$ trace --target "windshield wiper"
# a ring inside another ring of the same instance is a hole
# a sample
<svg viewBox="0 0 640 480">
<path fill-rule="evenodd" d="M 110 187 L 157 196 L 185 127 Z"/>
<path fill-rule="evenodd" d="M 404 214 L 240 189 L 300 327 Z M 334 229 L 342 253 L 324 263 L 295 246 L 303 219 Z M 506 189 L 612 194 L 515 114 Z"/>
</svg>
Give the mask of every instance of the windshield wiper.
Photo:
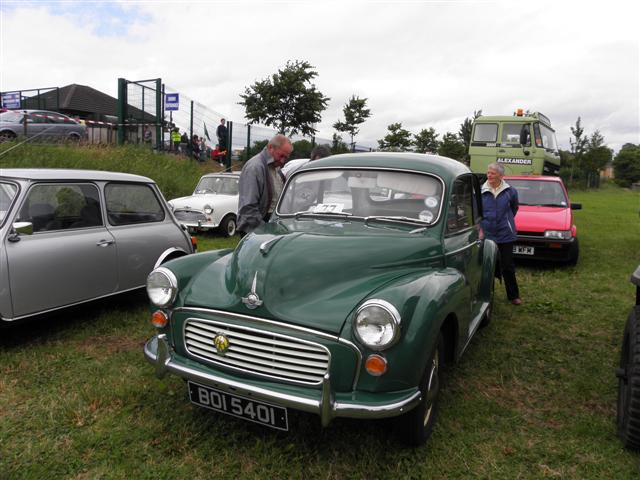
<svg viewBox="0 0 640 480">
<path fill-rule="evenodd" d="M 371 221 L 378 221 L 383 222 L 396 223 L 425 225 L 426 222 L 417 219 L 404 216 L 369 216 L 364 219 L 365 226 Z"/>
<path fill-rule="evenodd" d="M 349 217 L 353 215 L 351 213 L 343 212 L 322 212 L 304 211 L 300 211 L 293 214 L 296 219 L 306 216 L 313 216 L 311 217 L 320 216 L 343 217 Z"/>
</svg>

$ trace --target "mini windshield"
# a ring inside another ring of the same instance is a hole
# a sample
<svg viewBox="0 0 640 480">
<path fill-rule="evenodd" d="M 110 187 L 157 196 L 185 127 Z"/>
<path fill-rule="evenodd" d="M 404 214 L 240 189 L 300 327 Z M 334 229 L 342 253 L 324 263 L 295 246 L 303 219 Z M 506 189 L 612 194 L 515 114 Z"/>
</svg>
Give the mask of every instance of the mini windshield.
<svg viewBox="0 0 640 480">
<path fill-rule="evenodd" d="M 21 122 L 24 115 L 25 114 L 15 112 L 13 111 L 8 111 L 0 113 L 0 122 L 11 123 L 17 123 Z"/>
<path fill-rule="evenodd" d="M 333 169 L 326 170 L 302 172 L 292 178 L 282 196 L 279 203 L 277 213 L 281 215 L 333 215 L 341 217 L 377 218 L 408 223 L 429 224 L 435 223 L 440 215 L 442 202 L 442 182 L 436 177 L 424 174 L 389 171 L 354 169 Z"/>
<path fill-rule="evenodd" d="M 16 194 L 17 190 L 17 185 L 10 183 L 0 182 L 0 225 L 3 223 L 10 206 Z"/>
<path fill-rule="evenodd" d="M 229 177 L 218 176 L 214 177 L 202 177 L 195 190 L 195 194 L 215 194 L 238 195 L 238 177 Z"/>
<path fill-rule="evenodd" d="M 568 207 L 568 201 L 565 192 L 560 183 L 556 182 L 531 180 L 520 180 L 510 179 L 506 182 L 517 190 L 519 203 L 521 205 L 549 206 Z"/>
</svg>

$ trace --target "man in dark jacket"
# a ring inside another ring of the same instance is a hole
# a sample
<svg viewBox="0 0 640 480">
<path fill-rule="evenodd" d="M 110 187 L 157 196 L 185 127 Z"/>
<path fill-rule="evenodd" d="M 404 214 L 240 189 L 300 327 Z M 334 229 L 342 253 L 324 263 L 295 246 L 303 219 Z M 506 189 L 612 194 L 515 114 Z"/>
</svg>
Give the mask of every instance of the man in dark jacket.
<svg viewBox="0 0 640 480">
<path fill-rule="evenodd" d="M 515 273 L 515 265 L 513 259 L 513 245 L 517 238 L 515 222 L 515 216 L 518 210 L 518 195 L 516 190 L 503 180 L 504 172 L 504 166 L 498 163 L 491 163 L 487 170 L 487 180 L 482 186 L 482 194 L 483 214 L 482 227 L 485 237 L 496 242 L 499 252 L 499 267 L 504 281 L 508 299 L 514 306 L 522 303 Z"/>
</svg>

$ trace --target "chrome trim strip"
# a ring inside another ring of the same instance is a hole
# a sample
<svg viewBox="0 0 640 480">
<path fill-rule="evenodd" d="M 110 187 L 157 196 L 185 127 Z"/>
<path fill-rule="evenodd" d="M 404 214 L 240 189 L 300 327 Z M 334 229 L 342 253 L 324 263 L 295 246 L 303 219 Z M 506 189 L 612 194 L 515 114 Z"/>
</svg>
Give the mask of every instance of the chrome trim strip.
<svg viewBox="0 0 640 480">
<path fill-rule="evenodd" d="M 213 314 L 228 318 L 239 319 L 268 324 L 287 329 L 290 329 L 299 331 L 334 341 L 339 341 L 339 337 L 335 335 L 320 331 L 276 321 L 253 316 L 226 311 L 196 307 L 179 307 L 174 310 L 174 312 L 189 312 Z"/>
<path fill-rule="evenodd" d="M 356 354 L 357 360 L 356 369 L 354 379 L 352 386 L 352 389 L 355 390 L 359 381 L 360 374 L 362 365 L 362 361 L 363 357 L 361 350 L 356 346 L 356 344 L 348 340 L 339 337 L 338 342 L 349 346 L 353 349 Z"/>
<path fill-rule="evenodd" d="M 448 256 L 455 255 L 468 249 L 476 246 L 480 244 L 476 241 L 475 241 L 463 247 L 453 251 L 449 252 L 445 252 L 444 257 Z"/>
<path fill-rule="evenodd" d="M 174 359 L 166 335 L 157 335 L 145 342 L 144 351 L 145 358 L 156 367 L 156 374 L 172 373 L 186 379 L 219 389 L 232 394 L 241 395 L 282 406 L 320 415 L 322 425 L 328 425 L 333 417 L 345 417 L 369 419 L 386 418 L 400 415 L 415 407 L 423 399 L 418 389 L 408 392 L 404 398 L 393 403 L 376 405 L 375 406 L 337 401 L 331 388 L 329 376 L 325 375 L 323 379 L 321 395 L 319 399 L 284 393 L 259 386 L 245 384 L 239 381 L 222 377 L 214 374 L 200 371 L 188 366 L 177 363 Z"/>
<path fill-rule="evenodd" d="M 317 343 L 278 333 L 263 330 L 242 325 L 230 325 L 220 321 L 192 317 L 188 317 L 183 323 L 182 328 L 182 334 L 185 350 L 192 356 L 200 359 L 208 363 L 212 363 L 217 365 L 250 374 L 268 378 L 287 383 L 306 385 L 319 385 L 323 380 L 313 381 L 305 381 L 272 374 L 264 373 L 257 370 L 245 367 L 236 366 L 226 362 L 222 358 L 218 360 L 198 354 L 191 349 L 187 343 L 187 327 L 190 322 L 199 322 L 223 328 L 227 327 L 236 328 L 260 334 L 272 335 L 279 338 L 296 342 L 312 346 L 318 349 L 325 351 L 328 357 L 326 367 L 325 374 L 329 373 L 331 366 L 332 358 L 330 350 L 325 346 Z M 192 323 L 191 326 L 197 326 Z"/>
</svg>

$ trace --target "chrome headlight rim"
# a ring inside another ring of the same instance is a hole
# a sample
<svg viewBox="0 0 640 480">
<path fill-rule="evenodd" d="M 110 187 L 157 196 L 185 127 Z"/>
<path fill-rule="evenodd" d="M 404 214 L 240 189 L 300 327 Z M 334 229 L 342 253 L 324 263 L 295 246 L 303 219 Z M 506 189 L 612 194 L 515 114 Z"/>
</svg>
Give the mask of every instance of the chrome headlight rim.
<svg viewBox="0 0 640 480">
<path fill-rule="evenodd" d="M 571 230 L 546 230 L 544 234 L 545 239 L 560 240 L 567 240 L 571 239 L 572 235 Z"/>
<path fill-rule="evenodd" d="M 203 206 L 203 211 L 206 215 L 210 215 L 212 214 L 214 210 L 212 206 L 208 204 L 207 204 Z"/>
<path fill-rule="evenodd" d="M 151 303 L 155 306 L 161 308 L 165 308 L 173 304 L 177 295 L 178 287 L 177 279 L 174 273 L 170 270 L 164 267 L 158 267 L 151 272 L 147 277 L 146 288 L 147 294 Z M 152 276 L 158 274 L 160 274 L 168 280 L 168 286 L 163 288 L 167 288 L 171 291 L 168 297 L 164 302 L 158 302 L 154 301 L 149 291 L 150 287 L 149 283 Z"/>
<path fill-rule="evenodd" d="M 371 299 L 366 301 L 357 309 L 354 317 L 353 328 L 356 337 L 360 343 L 370 350 L 379 352 L 390 348 L 398 342 L 400 335 L 401 316 L 395 306 L 386 300 L 378 299 Z M 393 330 L 392 337 L 387 343 L 379 345 L 369 343 L 363 339 L 358 330 L 358 318 L 362 311 L 371 307 L 376 307 L 380 308 L 388 313 L 391 320 L 390 324 Z"/>
</svg>

